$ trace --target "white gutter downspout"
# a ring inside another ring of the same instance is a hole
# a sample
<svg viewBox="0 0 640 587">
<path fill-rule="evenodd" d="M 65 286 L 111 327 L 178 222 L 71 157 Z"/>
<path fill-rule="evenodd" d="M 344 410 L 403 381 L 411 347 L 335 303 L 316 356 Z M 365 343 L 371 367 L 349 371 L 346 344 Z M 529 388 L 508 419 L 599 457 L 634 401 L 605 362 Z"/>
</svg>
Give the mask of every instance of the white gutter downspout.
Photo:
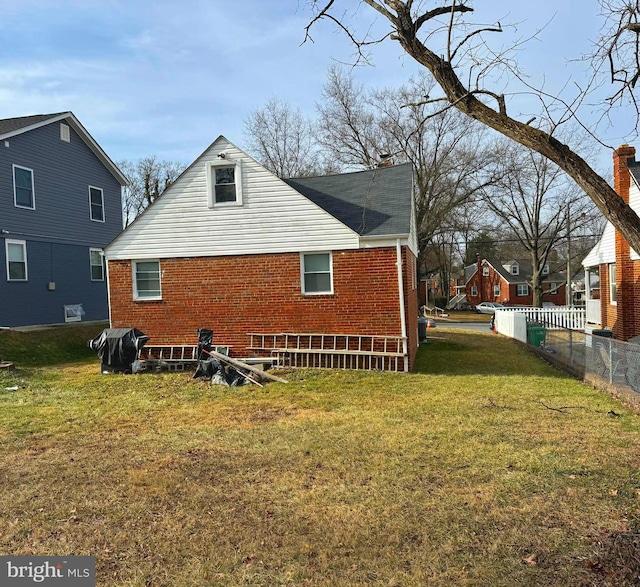
<svg viewBox="0 0 640 587">
<path fill-rule="evenodd" d="M 401 335 L 403 339 L 404 371 L 408 373 L 409 366 L 406 319 L 405 312 L 403 277 L 402 267 L 403 267 L 400 239 L 398 238 L 396 241 L 397 262 L 396 262 L 398 278 L 399 302 L 401 325 Z"/>
</svg>

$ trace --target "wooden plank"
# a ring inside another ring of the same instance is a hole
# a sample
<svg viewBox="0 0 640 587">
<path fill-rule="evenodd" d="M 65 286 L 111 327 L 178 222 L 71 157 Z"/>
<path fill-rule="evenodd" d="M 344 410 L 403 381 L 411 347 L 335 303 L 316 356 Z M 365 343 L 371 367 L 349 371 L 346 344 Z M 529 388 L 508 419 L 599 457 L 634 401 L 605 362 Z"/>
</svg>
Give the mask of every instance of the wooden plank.
<svg viewBox="0 0 640 587">
<path fill-rule="evenodd" d="M 207 351 L 202 349 L 208 354 L 226 363 L 238 368 L 245 369 L 263 378 L 273 381 L 283 383 L 288 383 L 288 381 L 284 379 L 260 370 L 252 366 L 224 355 L 213 350 Z"/>
</svg>

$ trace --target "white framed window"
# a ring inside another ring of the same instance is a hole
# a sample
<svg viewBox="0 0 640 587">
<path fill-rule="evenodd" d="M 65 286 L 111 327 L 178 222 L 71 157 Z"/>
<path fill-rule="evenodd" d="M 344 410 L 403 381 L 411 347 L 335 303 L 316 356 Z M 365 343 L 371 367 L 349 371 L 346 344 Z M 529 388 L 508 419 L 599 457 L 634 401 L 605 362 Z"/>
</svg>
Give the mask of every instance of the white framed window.
<svg viewBox="0 0 640 587">
<path fill-rule="evenodd" d="M 488 267 L 483 267 L 483 276 L 487 277 L 488 275 L 489 277 L 490 272 Z"/>
<path fill-rule="evenodd" d="M 103 189 L 93 186 L 89 186 L 89 195 L 90 217 L 92 221 L 101 222 L 105 222 L 104 205 Z"/>
<path fill-rule="evenodd" d="M 208 200 L 209 207 L 230 206 L 241 206 L 243 202 L 242 187 L 242 167 L 240 161 L 232 161 L 225 158 L 221 158 L 217 161 L 212 161 L 207 163 L 207 178 Z"/>
<path fill-rule="evenodd" d="M 104 269 L 103 254 L 101 249 L 91 248 L 89 250 L 90 261 L 90 265 L 91 281 L 104 281 Z"/>
<path fill-rule="evenodd" d="M 472 287 L 471 285 L 471 296 L 476 297 L 478 294 L 478 290 L 477 286 L 473 285 Z"/>
<path fill-rule="evenodd" d="M 61 123 L 60 126 L 60 139 L 65 142 L 70 142 L 70 128 L 67 124 Z"/>
<path fill-rule="evenodd" d="M 35 209 L 35 201 L 34 174 L 33 170 L 13 164 L 13 171 L 14 203 L 16 207 L 28 209 Z"/>
<path fill-rule="evenodd" d="M 333 294 L 332 265 L 332 257 L 331 253 L 301 253 L 301 277 L 302 293 L 307 295 L 326 294 Z"/>
<path fill-rule="evenodd" d="M 7 281 L 28 281 L 27 256 L 26 241 L 10 240 L 5 240 Z"/>
<path fill-rule="evenodd" d="M 616 264 L 614 263 L 608 265 L 609 271 L 609 285 L 610 305 L 617 305 L 617 296 L 616 273 Z"/>
<path fill-rule="evenodd" d="M 519 275 L 519 265 L 516 263 L 515 262 L 512 266 L 511 264 L 510 273 L 513 275 Z"/>
<path fill-rule="evenodd" d="M 134 299 L 139 300 L 156 300 L 161 299 L 161 277 L 160 264 L 159 260 L 146 260 L 142 261 L 133 261 L 133 279 Z"/>
<path fill-rule="evenodd" d="M 553 292 L 557 287 L 557 283 L 552 282 L 550 283 L 549 284 L 549 290 Z"/>
<path fill-rule="evenodd" d="M 496 298 L 500 296 L 500 285 L 494 285 L 493 288 L 494 297 L 496 297 Z"/>
<path fill-rule="evenodd" d="M 548 275 L 549 273 L 549 265 L 547 264 L 545 264 L 542 270 L 542 275 Z"/>
<path fill-rule="evenodd" d="M 82 304 L 75 304 L 71 305 L 65 305 L 64 310 L 65 322 L 80 322 L 85 314 L 83 309 Z"/>
<path fill-rule="evenodd" d="M 517 296 L 528 296 L 529 294 L 529 286 L 526 284 L 518 284 L 517 287 Z"/>
</svg>

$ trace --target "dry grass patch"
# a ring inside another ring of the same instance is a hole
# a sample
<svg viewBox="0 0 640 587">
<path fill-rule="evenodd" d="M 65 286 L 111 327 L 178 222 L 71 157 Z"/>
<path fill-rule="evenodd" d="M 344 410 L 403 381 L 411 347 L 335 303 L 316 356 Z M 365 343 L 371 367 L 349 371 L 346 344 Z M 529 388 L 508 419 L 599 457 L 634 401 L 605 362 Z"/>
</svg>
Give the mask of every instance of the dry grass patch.
<svg viewBox="0 0 640 587">
<path fill-rule="evenodd" d="M 640 484 L 637 455 L 640 427 L 637 416 L 605 395 L 560 374 L 509 341 L 491 335 L 444 331 L 421 349 L 416 374 L 287 371 L 288 385 L 271 384 L 266 387 L 218 388 L 182 375 L 100 376 L 97 361 L 0 376 L 0 549 L 10 554 L 89 554 L 97 556 L 99 586 L 257 585 L 631 585 L 629 566 L 635 543 L 614 538 L 636 533 Z M 18 392 L 2 391 L 18 383 Z"/>
</svg>

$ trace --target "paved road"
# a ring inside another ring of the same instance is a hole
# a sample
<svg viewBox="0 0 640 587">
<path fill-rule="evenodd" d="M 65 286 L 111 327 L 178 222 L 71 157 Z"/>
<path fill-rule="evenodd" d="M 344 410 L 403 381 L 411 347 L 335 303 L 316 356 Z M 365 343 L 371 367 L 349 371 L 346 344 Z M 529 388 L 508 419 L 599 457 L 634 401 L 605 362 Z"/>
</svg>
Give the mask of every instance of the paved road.
<svg viewBox="0 0 640 587">
<path fill-rule="evenodd" d="M 434 334 L 440 329 L 450 328 L 471 330 L 485 332 L 490 332 L 489 323 L 487 322 L 470 322 L 466 323 L 462 322 L 451 322 L 437 321 L 436 323 L 437 325 L 435 329 L 429 329 L 429 333 Z"/>
</svg>

